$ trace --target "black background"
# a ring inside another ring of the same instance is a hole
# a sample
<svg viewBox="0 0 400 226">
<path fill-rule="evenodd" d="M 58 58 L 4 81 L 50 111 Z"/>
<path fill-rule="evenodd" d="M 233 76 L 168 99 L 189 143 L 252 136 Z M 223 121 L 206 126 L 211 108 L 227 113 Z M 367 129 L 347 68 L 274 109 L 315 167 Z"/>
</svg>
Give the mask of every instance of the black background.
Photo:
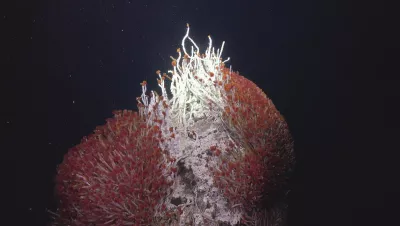
<svg viewBox="0 0 400 226">
<path fill-rule="evenodd" d="M 1 63 L 5 65 L 2 74 L 2 116 L 1 126 L 6 138 L 3 148 L 4 174 L 12 175 L 15 216 L 9 225 L 45 225 L 48 219 L 47 209 L 54 210 L 53 181 L 56 168 L 69 148 L 77 144 L 97 126 L 104 123 L 114 109 L 136 109 L 135 98 L 141 94 L 140 81 L 147 80 L 151 88 L 156 88 L 156 70 L 170 70 L 169 55 L 175 56 L 186 30 L 186 22 L 191 24 L 191 35 L 202 48 L 207 46 L 207 35 L 211 35 L 216 46 L 226 40 L 224 56 L 231 57 L 230 65 L 265 91 L 288 121 L 295 143 L 297 166 L 293 180 L 289 206 L 289 225 L 394 225 L 398 190 L 395 167 L 398 161 L 392 155 L 398 151 L 398 119 L 399 111 L 396 107 L 397 74 L 393 69 L 398 61 L 395 54 L 398 49 L 394 8 L 370 1 L 361 2 L 272 0 L 268 1 L 207 1 L 184 1 L 102 0 L 84 1 L 71 0 L 67 1 L 16 1 L 1 8 Z"/>
</svg>

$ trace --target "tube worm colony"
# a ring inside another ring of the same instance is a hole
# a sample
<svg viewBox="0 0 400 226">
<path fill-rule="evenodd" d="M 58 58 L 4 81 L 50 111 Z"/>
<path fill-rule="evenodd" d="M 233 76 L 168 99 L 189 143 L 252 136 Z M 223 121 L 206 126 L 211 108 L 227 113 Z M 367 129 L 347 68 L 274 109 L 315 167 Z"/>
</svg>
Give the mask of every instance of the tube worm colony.
<svg viewBox="0 0 400 226">
<path fill-rule="evenodd" d="M 189 25 L 182 41 L 182 49 L 177 50 L 178 55 L 176 59 L 171 56 L 173 69 L 168 74 L 157 71 L 160 94 L 153 90 L 147 95 L 147 81 L 142 81 L 142 96 L 137 98 L 139 112 L 127 110 L 114 112 L 114 117 L 107 120 L 106 124 L 95 129 L 94 133 L 83 139 L 81 143 L 68 151 L 58 169 L 56 180 L 56 190 L 61 202 L 55 216 L 53 225 L 280 225 L 284 223 L 286 185 L 288 177 L 294 166 L 293 142 L 287 124 L 270 99 L 252 82 L 225 66 L 225 61 L 221 57 L 225 45 L 215 51 L 210 36 L 208 49 L 203 54 L 189 35 Z M 172 96 L 168 96 L 166 82 L 170 83 L 169 91 Z M 187 49 L 188 41 L 192 45 Z"/>
</svg>

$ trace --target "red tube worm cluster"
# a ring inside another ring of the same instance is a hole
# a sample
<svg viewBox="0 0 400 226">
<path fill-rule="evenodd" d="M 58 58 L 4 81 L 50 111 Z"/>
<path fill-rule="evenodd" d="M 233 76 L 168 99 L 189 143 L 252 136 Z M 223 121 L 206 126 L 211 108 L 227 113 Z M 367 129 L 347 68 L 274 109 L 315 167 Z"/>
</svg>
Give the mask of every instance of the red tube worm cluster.
<svg viewBox="0 0 400 226">
<path fill-rule="evenodd" d="M 161 149 L 158 145 L 160 141 L 160 128 L 156 125 L 150 126 L 135 111 L 114 111 L 114 118 L 108 120 L 104 126 L 97 127 L 93 134 L 83 139 L 81 143 L 68 151 L 58 169 L 56 192 L 60 199 L 60 205 L 54 225 L 148 225 L 152 222 L 156 206 L 167 193 L 172 181 L 167 179 L 169 174 L 174 174 L 166 160 L 170 159 L 167 151 Z"/>
</svg>

